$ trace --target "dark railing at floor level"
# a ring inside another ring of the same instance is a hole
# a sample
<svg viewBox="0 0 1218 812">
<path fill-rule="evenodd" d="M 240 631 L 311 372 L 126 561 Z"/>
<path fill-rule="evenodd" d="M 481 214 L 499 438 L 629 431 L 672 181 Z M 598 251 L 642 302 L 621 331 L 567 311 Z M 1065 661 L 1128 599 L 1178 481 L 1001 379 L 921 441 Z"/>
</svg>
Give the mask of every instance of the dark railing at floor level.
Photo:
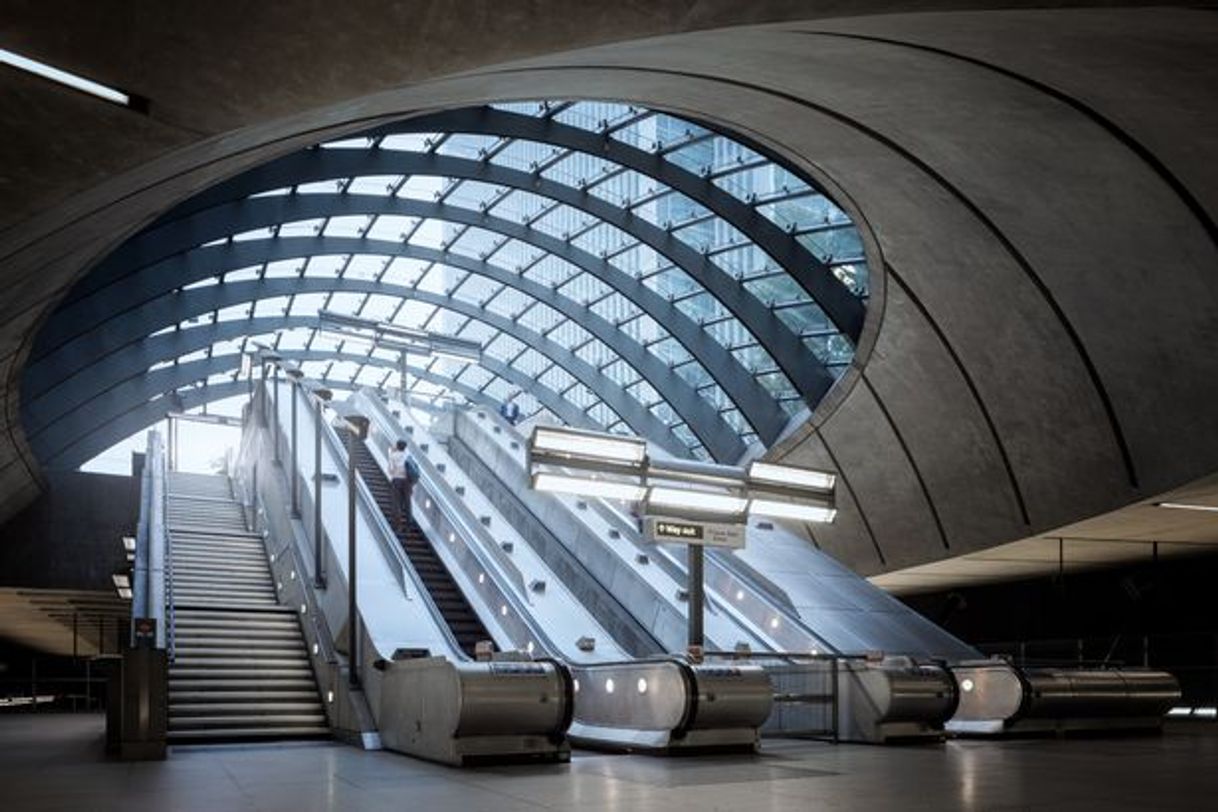
<svg viewBox="0 0 1218 812">
<path fill-rule="evenodd" d="M 1144 667 L 1170 672 L 1180 681 L 1183 705 L 1218 705 L 1218 632 L 1183 632 L 1168 634 L 1147 634 L 1050 638 L 980 643 L 976 647 L 985 654 L 1005 656 L 1016 666 L 1029 667 L 1095 668 Z"/>
</svg>

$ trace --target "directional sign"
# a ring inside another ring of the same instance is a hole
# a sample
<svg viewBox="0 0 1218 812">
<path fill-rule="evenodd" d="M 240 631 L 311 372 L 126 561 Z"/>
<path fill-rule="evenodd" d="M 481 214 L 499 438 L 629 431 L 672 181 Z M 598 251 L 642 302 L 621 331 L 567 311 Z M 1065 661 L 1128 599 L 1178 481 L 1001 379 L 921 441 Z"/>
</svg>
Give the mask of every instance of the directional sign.
<svg viewBox="0 0 1218 812">
<path fill-rule="evenodd" d="M 699 522 L 659 517 L 647 517 L 645 524 L 645 532 L 648 540 L 659 543 L 670 543 L 674 542 L 698 545 L 734 548 L 743 548 L 745 544 L 745 524 L 735 524 Z"/>
</svg>

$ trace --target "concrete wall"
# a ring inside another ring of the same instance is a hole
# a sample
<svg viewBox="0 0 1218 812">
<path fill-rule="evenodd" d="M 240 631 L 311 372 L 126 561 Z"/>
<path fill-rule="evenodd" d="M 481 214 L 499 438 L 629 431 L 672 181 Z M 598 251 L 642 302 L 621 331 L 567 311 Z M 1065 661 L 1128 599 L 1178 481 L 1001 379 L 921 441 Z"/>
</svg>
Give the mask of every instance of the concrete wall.
<svg viewBox="0 0 1218 812">
<path fill-rule="evenodd" d="M 1218 227 L 1218 167 L 1212 159 L 1218 137 L 1218 14 L 1188 9 L 1058 10 L 896 15 L 800 22 L 663 37 L 552 55 L 403 87 L 251 127 L 180 150 L 77 195 L 0 237 L 0 261 L 8 295 L 0 307 L 9 424 L 0 444 L 0 518 L 33 495 L 38 470 L 14 421 L 25 348 L 38 319 L 96 258 L 172 203 L 237 170 L 308 143 L 417 111 L 509 98 L 564 97 L 619 98 L 694 115 L 743 132 L 816 175 L 876 237 L 872 313 L 854 366 L 808 424 L 772 451 L 776 458 L 837 469 L 842 475 L 841 516 L 815 542 L 858 570 L 869 574 L 998 544 L 1136 501 L 1218 470 L 1218 439 L 1211 416 L 1218 393 Z"/>
<path fill-rule="evenodd" d="M 120 538 L 125 535 L 135 536 L 139 509 L 139 479 L 132 477 L 56 471 L 47 475 L 47 489 L 30 504 L 0 528 L 0 587 L 50 588 L 103 591 L 113 595 L 112 572 L 126 562 Z"/>
</svg>

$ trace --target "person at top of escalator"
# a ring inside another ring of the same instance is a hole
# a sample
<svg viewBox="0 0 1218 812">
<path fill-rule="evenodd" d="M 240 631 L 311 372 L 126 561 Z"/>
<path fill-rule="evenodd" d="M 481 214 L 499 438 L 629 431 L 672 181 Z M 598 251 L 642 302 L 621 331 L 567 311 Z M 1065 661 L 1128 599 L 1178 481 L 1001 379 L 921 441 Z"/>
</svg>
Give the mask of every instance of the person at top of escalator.
<svg viewBox="0 0 1218 812">
<path fill-rule="evenodd" d="M 412 470 L 417 471 L 417 468 L 407 452 L 407 444 L 405 440 L 398 440 L 388 451 L 388 465 L 394 499 L 395 513 L 395 520 L 399 532 L 406 532 L 412 522 L 411 506 L 413 483 L 417 476 L 412 478 L 410 474 Z"/>
</svg>

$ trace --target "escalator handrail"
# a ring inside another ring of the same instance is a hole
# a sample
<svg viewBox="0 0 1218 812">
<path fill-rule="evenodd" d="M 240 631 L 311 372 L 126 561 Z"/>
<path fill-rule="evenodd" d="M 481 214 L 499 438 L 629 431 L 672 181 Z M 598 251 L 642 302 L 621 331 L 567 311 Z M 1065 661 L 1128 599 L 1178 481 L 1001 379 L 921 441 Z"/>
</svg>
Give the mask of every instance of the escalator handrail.
<svg viewBox="0 0 1218 812">
<path fill-rule="evenodd" d="M 464 661 L 469 659 L 460 646 L 431 595 L 392 531 L 387 520 L 361 477 L 356 476 L 357 504 L 376 537 L 378 547 L 395 573 L 405 599 L 413 600 L 406 583 L 408 579 L 450 649 L 446 654 L 453 660 Z M 346 446 L 338 436 L 337 431 L 323 415 L 322 431 L 326 446 L 341 475 L 345 477 L 348 467 Z M 307 400 L 306 394 L 297 387 L 293 387 L 297 392 L 297 396 Z M 308 419 L 312 419 L 311 408 Z M 333 539 L 329 540 L 333 549 Z"/>
<path fill-rule="evenodd" d="M 435 467 L 435 463 L 419 450 L 412 438 L 408 443 L 416 453 L 416 461 L 421 462 L 421 482 L 431 487 L 431 496 L 437 506 L 449 521 L 466 535 L 463 539 L 483 569 L 488 573 L 502 600 L 510 603 L 517 616 L 521 618 L 543 650 L 554 656 L 565 656 L 544 628 L 527 608 L 531 604 L 523 575 L 480 522 L 470 520 L 464 515 L 469 509 Z M 371 420 L 386 437 L 390 428 L 401 429 L 401 425 L 390 413 L 375 391 L 366 389 L 360 392 L 363 402 L 368 402 Z M 487 550 L 496 563 L 507 562 L 507 567 L 488 566 Z M 519 591 L 508 588 L 501 582 L 502 577 L 510 579 Z M 444 499 L 437 493 L 436 482 L 443 483 Z M 472 535 L 480 543 L 468 543 Z"/>
</svg>

